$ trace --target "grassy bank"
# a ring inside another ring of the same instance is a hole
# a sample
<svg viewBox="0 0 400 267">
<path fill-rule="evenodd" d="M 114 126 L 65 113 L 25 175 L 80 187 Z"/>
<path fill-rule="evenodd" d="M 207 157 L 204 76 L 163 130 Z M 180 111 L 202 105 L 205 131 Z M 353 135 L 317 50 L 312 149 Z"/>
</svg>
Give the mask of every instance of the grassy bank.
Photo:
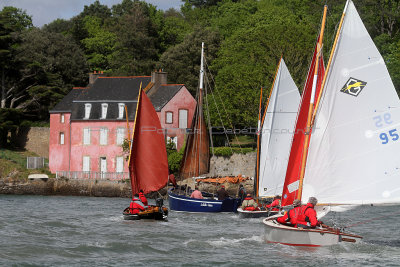
<svg viewBox="0 0 400 267">
<path fill-rule="evenodd" d="M 27 179 L 28 175 L 32 173 L 43 173 L 50 174 L 47 168 L 31 170 L 26 169 L 26 165 L 27 157 L 39 157 L 35 153 L 27 151 L 19 151 L 4 149 L 0 149 L 0 178 L 5 178 L 10 177 L 10 178 L 23 180 Z"/>
</svg>

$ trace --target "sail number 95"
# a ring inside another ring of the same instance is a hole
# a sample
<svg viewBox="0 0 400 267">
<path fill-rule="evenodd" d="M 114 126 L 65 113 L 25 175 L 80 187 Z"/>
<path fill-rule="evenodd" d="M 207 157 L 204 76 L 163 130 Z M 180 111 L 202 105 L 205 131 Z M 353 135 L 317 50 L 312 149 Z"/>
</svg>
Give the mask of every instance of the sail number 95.
<svg viewBox="0 0 400 267">
<path fill-rule="evenodd" d="M 399 138 L 399 134 L 395 131 L 398 131 L 395 129 L 393 129 L 389 131 L 387 135 L 387 133 L 381 133 L 379 136 L 382 141 L 382 144 L 386 144 L 389 143 L 390 139 L 393 141 L 397 141 Z"/>
</svg>

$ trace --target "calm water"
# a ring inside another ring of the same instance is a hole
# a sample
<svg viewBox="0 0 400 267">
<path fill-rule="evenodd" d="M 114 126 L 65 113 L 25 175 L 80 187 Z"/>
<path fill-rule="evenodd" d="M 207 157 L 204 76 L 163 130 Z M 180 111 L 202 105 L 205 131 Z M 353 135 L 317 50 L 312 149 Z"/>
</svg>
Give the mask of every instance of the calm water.
<svg viewBox="0 0 400 267">
<path fill-rule="evenodd" d="M 263 236 L 264 229 L 260 219 L 243 220 L 238 218 L 236 214 L 192 214 L 171 212 L 167 222 L 147 221 L 124 221 L 120 212 L 129 204 L 129 199 L 43 196 L 16 196 L 0 195 L 0 266 L 133 266 L 209 266 L 213 265 L 234 266 L 350 266 L 400 266 L 400 206 L 374 207 L 364 206 L 342 213 L 333 213 L 324 218 L 325 224 L 340 218 L 348 225 L 374 218 L 371 222 L 359 224 L 351 228 L 352 232 L 364 236 L 364 241 L 358 245 L 348 244 L 312 249 L 305 249 L 265 243 Z"/>
</svg>

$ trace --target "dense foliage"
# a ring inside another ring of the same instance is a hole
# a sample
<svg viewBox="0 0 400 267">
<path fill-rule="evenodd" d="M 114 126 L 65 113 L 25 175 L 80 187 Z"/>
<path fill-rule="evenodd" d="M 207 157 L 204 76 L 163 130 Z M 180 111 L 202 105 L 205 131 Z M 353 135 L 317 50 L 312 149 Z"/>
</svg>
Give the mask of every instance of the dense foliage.
<svg viewBox="0 0 400 267">
<path fill-rule="evenodd" d="M 312 52 L 319 30 L 323 7 L 326 2 L 329 8 L 324 46 L 324 56 L 327 61 L 338 23 L 346 0 L 182 0 L 181 9 L 162 11 L 150 4 L 137 0 L 123 0 L 110 8 L 97 0 L 69 20 L 58 19 L 40 28 L 33 27 L 31 18 L 25 11 L 12 7 L 5 7 L 0 12 L 0 93 L 0 138 L 5 137 L 4 132 L 16 126 L 12 116 L 17 113 L 19 121 L 48 121 L 48 111 L 74 86 L 87 86 L 87 72 L 99 69 L 109 75 L 149 75 L 152 70 L 161 68 L 168 72 L 169 83 L 185 83 L 193 95 L 198 83 L 201 42 L 205 42 L 207 63 L 212 75 L 207 84 L 216 94 L 209 99 L 212 124 L 232 128 L 256 127 L 260 87 L 264 87 L 266 97 L 273 81 L 277 63 L 282 55 L 300 91 L 304 81 Z M 384 58 L 396 88 L 400 90 L 400 2 L 392 0 L 354 0 L 362 19 Z"/>
</svg>

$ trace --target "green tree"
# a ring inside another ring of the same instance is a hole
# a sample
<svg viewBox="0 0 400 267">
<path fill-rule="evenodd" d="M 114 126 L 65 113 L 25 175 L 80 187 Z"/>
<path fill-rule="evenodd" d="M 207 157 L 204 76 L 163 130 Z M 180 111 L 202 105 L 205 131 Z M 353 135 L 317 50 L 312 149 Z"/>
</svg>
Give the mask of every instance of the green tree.
<svg viewBox="0 0 400 267">
<path fill-rule="evenodd" d="M 158 67 L 163 69 L 168 72 L 168 80 L 173 83 L 184 83 L 190 92 L 195 96 L 198 85 L 200 67 L 201 47 L 201 43 L 205 42 L 205 54 L 207 59 L 207 63 L 211 64 L 217 53 L 221 39 L 218 33 L 209 29 L 205 29 L 197 26 L 192 33 L 186 36 L 183 42 L 169 49 L 162 55 L 158 64 Z"/>
</svg>

